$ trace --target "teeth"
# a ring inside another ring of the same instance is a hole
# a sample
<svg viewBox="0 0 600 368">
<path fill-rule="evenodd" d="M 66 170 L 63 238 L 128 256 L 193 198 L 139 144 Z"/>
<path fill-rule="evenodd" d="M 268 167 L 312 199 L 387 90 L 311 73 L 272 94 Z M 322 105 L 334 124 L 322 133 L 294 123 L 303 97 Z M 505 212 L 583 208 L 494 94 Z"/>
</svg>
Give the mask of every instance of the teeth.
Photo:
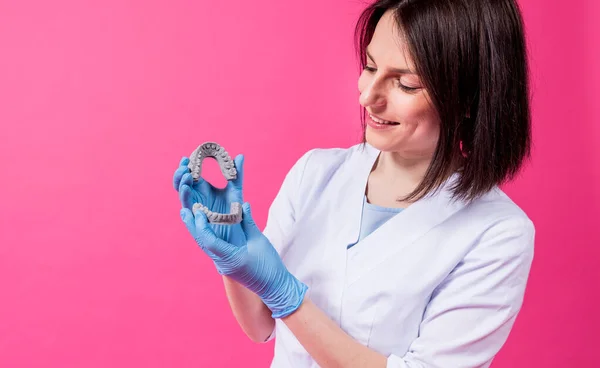
<svg viewBox="0 0 600 368">
<path fill-rule="evenodd" d="M 242 207 L 241 203 L 236 202 L 232 202 L 230 206 L 230 213 L 227 214 L 223 213 L 212 212 L 206 207 L 200 203 L 195 203 L 193 206 L 193 212 L 200 211 L 204 212 L 209 222 L 215 224 L 236 224 L 241 222 L 242 218 Z"/>
<path fill-rule="evenodd" d="M 382 120 L 370 114 L 369 114 L 372 120 L 380 124 L 394 124 L 395 122 L 388 121 Z"/>
</svg>

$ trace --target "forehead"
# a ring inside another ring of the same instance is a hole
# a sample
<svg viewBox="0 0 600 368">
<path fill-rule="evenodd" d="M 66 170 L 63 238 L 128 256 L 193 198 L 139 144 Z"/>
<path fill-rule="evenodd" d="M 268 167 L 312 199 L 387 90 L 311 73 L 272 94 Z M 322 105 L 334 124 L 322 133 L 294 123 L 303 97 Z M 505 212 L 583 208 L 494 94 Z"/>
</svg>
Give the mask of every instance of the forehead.
<svg viewBox="0 0 600 368">
<path fill-rule="evenodd" d="M 377 25 L 367 50 L 375 59 L 377 65 L 381 67 L 402 68 L 407 68 L 414 70 L 412 61 L 409 54 L 407 44 L 404 36 L 397 24 L 392 10 L 388 10 L 379 21 Z"/>
</svg>

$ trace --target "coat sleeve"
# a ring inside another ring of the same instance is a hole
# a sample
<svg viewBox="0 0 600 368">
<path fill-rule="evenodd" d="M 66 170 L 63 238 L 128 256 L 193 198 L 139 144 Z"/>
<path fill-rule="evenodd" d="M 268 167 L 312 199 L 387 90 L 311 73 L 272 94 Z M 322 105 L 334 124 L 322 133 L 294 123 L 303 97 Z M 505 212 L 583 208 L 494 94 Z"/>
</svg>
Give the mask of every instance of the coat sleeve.
<svg viewBox="0 0 600 368">
<path fill-rule="evenodd" d="M 506 341 L 523 302 L 525 289 L 533 257 L 533 247 L 535 231 L 532 223 L 527 217 L 510 219 L 497 224 L 484 233 L 479 242 L 435 290 L 426 309 L 420 327 L 419 336 L 411 345 L 407 353 L 402 357 L 393 355 L 389 356 L 387 362 L 387 368 L 426 368 L 441 367 L 466 368 L 489 367 L 494 357 Z"/>
<path fill-rule="evenodd" d="M 314 150 L 314 149 L 307 152 L 301 156 L 287 173 L 279 190 L 268 210 L 268 215 L 265 227 L 263 233 L 269 240 L 275 248 L 280 254 L 287 241 L 295 221 L 296 212 L 298 208 L 297 204 L 299 197 L 298 193 L 301 183 L 308 161 Z"/>
<path fill-rule="evenodd" d="M 279 254 L 282 255 L 282 251 L 288 242 L 289 236 L 295 223 L 297 204 L 299 197 L 298 193 L 301 183 L 308 161 L 314 150 L 314 148 L 301 156 L 287 173 L 281 186 L 269 209 L 267 220 L 263 233 L 269 240 Z M 275 337 L 275 328 L 270 336 L 265 341 L 266 343 Z"/>
</svg>

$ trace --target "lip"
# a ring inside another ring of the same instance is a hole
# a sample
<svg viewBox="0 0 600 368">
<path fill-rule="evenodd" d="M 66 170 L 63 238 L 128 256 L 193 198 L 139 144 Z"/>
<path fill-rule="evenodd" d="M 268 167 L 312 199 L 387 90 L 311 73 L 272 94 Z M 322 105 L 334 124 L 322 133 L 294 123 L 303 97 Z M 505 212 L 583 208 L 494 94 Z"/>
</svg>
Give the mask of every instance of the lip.
<svg viewBox="0 0 600 368">
<path fill-rule="evenodd" d="M 386 119 L 375 114 L 371 113 L 370 114 L 367 110 L 367 114 L 376 118 L 383 121 L 388 121 L 388 119 Z"/>
<path fill-rule="evenodd" d="M 381 120 L 386 120 L 379 117 L 377 115 L 371 114 L 367 112 L 367 125 L 372 128 L 378 130 L 385 130 L 392 129 L 395 127 L 401 126 L 399 125 L 394 125 L 380 124 L 374 121 L 371 117 L 371 115 Z"/>
</svg>

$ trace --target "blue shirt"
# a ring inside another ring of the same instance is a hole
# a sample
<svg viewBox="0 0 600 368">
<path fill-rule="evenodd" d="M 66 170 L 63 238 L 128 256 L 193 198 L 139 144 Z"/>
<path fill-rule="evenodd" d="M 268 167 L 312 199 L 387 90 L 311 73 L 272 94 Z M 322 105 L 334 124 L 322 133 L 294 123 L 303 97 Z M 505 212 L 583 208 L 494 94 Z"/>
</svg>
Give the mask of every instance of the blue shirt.
<svg viewBox="0 0 600 368">
<path fill-rule="evenodd" d="M 366 196 L 364 196 L 363 202 L 361 226 L 359 238 L 358 242 L 371 233 L 384 223 L 403 210 L 403 208 L 392 208 L 379 206 L 368 203 Z M 352 247 L 355 244 L 350 244 L 348 248 Z"/>
</svg>

